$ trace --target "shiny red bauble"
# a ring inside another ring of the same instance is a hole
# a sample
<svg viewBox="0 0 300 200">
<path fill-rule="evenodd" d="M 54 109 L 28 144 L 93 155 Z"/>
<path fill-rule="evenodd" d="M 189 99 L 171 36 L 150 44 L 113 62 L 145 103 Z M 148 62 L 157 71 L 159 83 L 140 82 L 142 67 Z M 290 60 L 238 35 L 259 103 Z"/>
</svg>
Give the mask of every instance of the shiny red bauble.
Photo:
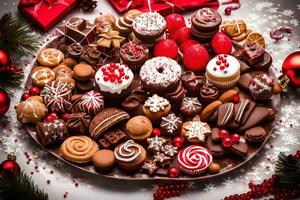
<svg viewBox="0 0 300 200">
<path fill-rule="evenodd" d="M 235 133 L 235 134 L 230 135 L 230 140 L 234 143 L 236 143 L 240 141 L 240 135 Z"/>
<path fill-rule="evenodd" d="M 181 28 L 174 32 L 175 33 L 171 35 L 170 39 L 174 40 L 178 45 L 180 45 L 185 41 L 189 39 L 191 39 L 191 29 L 186 27 L 183 27 Z"/>
<path fill-rule="evenodd" d="M 282 66 L 282 70 L 283 74 L 287 75 L 287 76 L 290 80 L 290 84 L 295 86 L 300 87 L 300 51 L 297 51 L 287 56 L 283 62 Z"/>
<path fill-rule="evenodd" d="M 226 15 L 230 15 L 232 10 L 231 7 L 227 7 L 224 11 Z"/>
<path fill-rule="evenodd" d="M 0 117 L 4 115 L 8 110 L 10 105 L 10 99 L 6 91 L 2 89 L 0 89 Z"/>
<path fill-rule="evenodd" d="M 231 147 L 232 146 L 232 142 L 230 138 L 231 137 L 227 137 L 223 139 L 222 140 L 222 146 L 225 147 Z"/>
<path fill-rule="evenodd" d="M 67 120 L 70 118 L 70 114 L 69 113 L 65 113 L 62 115 L 62 119 L 66 121 Z"/>
<path fill-rule="evenodd" d="M 200 71 L 204 70 L 209 60 L 209 55 L 207 51 L 202 45 L 198 44 L 194 45 L 193 45 L 184 52 L 183 57 L 183 62 L 186 69 L 193 71 Z"/>
<path fill-rule="evenodd" d="M 0 74 L 7 71 L 7 69 L 12 67 L 13 63 L 12 64 L 12 60 L 8 52 L 2 49 L 0 49 Z"/>
<path fill-rule="evenodd" d="M 213 51 L 217 54 L 230 54 L 232 51 L 233 46 L 230 38 L 226 35 L 220 32 L 219 32 L 213 36 L 211 42 L 211 47 Z"/>
<path fill-rule="evenodd" d="M 29 90 L 29 94 L 32 96 L 38 96 L 40 93 L 40 89 L 36 86 L 32 86 Z"/>
<path fill-rule="evenodd" d="M 29 92 L 26 92 L 22 94 L 21 99 L 23 101 L 27 100 L 30 96 Z"/>
<path fill-rule="evenodd" d="M 174 41 L 170 39 L 163 39 L 156 43 L 154 49 L 153 53 L 154 57 L 161 56 L 170 57 L 168 58 L 176 59 L 179 54 L 178 47 L 175 41 Z"/>
<path fill-rule="evenodd" d="M 3 161 L 0 166 L 0 173 L 1 177 L 8 178 L 13 178 L 19 175 L 20 173 L 20 167 L 16 161 L 16 156 L 12 155 L 14 154 L 10 154 L 7 156 L 7 160 Z"/>
<path fill-rule="evenodd" d="M 183 53 L 189 48 L 193 45 L 198 44 L 199 44 L 199 42 L 195 40 L 189 39 L 185 41 L 180 45 L 180 51 Z"/>
<path fill-rule="evenodd" d="M 182 27 L 185 27 L 186 26 L 185 21 L 183 16 L 179 14 L 172 14 L 168 15 L 165 19 L 167 24 L 167 31 L 171 34 L 175 33 L 174 32 Z"/>
<path fill-rule="evenodd" d="M 150 133 L 154 136 L 160 136 L 161 134 L 161 130 L 157 128 L 153 128 L 152 133 Z"/>
<path fill-rule="evenodd" d="M 180 148 L 184 146 L 185 140 L 183 137 L 175 137 L 173 140 L 173 144 L 178 148 Z"/>
<path fill-rule="evenodd" d="M 232 102 L 235 104 L 239 103 L 240 99 L 239 95 L 235 95 L 234 97 L 233 95 Z"/>
<path fill-rule="evenodd" d="M 219 129 L 219 133 L 218 131 L 219 136 L 221 139 L 225 139 L 225 138 L 229 137 L 229 132 L 225 129 Z"/>
<path fill-rule="evenodd" d="M 176 178 L 179 177 L 179 169 L 175 167 L 170 167 L 168 170 L 168 177 L 172 178 Z"/>
</svg>

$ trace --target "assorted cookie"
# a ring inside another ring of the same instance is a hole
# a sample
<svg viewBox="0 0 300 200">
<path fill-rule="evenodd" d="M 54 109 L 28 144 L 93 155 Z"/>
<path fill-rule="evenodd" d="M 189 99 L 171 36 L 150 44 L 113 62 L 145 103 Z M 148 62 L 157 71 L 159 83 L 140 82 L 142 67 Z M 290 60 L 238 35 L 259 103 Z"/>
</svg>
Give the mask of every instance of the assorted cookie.
<svg viewBox="0 0 300 200">
<path fill-rule="evenodd" d="M 207 58 L 208 63 L 200 70 L 187 69 L 179 57 L 175 60 L 164 56 L 154 56 L 153 46 L 166 37 L 166 20 L 158 13 L 129 10 L 118 18 L 110 14 L 98 15 L 93 24 L 84 19 L 76 17 L 69 19 L 58 31 L 63 37 L 38 53 L 36 65 L 31 72 L 31 83 L 41 89 L 39 96 L 32 96 L 19 104 L 16 108 L 17 118 L 20 122 L 35 124 L 37 137 L 41 144 L 49 148 L 59 148 L 59 155 L 66 160 L 75 164 L 88 166 L 93 165 L 96 172 L 113 174 L 117 171 L 121 174 L 138 175 L 158 177 L 168 176 L 168 170 L 175 167 L 180 171 L 179 176 L 198 176 L 220 173 L 227 166 L 220 165 L 224 160 L 237 158 L 241 161 L 247 159 L 253 150 L 260 147 L 268 137 L 271 131 L 266 127 L 274 120 L 276 112 L 269 102 L 278 92 L 278 85 L 267 72 L 272 63 L 272 57 L 264 48 L 265 44 L 262 37 L 248 28 L 243 20 L 235 20 L 222 23 L 222 18 L 218 11 L 208 8 L 201 8 L 191 16 L 191 38 L 195 38 L 185 48 L 206 43 L 221 30 L 234 41 L 232 52 L 215 54 L 212 50 Z"/>
</svg>

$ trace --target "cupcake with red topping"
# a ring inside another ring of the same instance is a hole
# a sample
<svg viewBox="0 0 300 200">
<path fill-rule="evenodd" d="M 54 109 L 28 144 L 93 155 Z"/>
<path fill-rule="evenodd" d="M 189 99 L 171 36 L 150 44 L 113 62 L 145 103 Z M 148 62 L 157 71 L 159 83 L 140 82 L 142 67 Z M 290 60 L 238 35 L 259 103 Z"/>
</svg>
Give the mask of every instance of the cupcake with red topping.
<svg viewBox="0 0 300 200">
<path fill-rule="evenodd" d="M 121 100 L 131 92 L 131 88 L 134 76 L 134 75 L 130 68 L 123 64 L 119 63 L 111 63 L 103 66 L 96 72 L 95 79 L 97 85 L 102 95 L 103 93 L 104 98 L 116 100 Z"/>
</svg>

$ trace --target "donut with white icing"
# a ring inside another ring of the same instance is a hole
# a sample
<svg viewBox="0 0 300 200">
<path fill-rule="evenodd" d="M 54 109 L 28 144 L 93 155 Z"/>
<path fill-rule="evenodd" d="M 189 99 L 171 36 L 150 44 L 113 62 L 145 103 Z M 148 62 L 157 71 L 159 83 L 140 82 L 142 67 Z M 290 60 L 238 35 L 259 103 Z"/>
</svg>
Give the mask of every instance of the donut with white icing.
<svg viewBox="0 0 300 200">
<path fill-rule="evenodd" d="M 143 66 L 141 67 L 140 74 L 141 81 L 144 87 L 152 92 L 152 93 L 163 94 L 176 88 L 179 84 L 182 71 L 181 66 L 174 60 L 170 58 L 164 57 L 155 57 L 145 62 Z"/>
</svg>

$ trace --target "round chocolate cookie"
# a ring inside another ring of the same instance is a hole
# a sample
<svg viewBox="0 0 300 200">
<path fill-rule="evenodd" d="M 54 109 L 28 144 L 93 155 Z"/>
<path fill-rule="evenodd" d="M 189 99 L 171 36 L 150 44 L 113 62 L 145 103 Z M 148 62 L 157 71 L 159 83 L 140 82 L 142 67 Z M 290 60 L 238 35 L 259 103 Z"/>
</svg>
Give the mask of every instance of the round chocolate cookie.
<svg viewBox="0 0 300 200">
<path fill-rule="evenodd" d="M 180 103 L 183 99 L 185 96 L 185 91 L 181 83 L 179 83 L 177 88 L 174 90 L 167 93 L 165 93 L 164 97 L 168 99 L 171 103 Z"/>
<path fill-rule="evenodd" d="M 200 102 L 204 104 L 205 105 L 207 105 L 216 100 L 219 98 L 219 92 L 217 87 L 210 83 L 205 83 L 207 84 L 204 84 L 202 88 L 200 90 L 199 96 Z"/>
<path fill-rule="evenodd" d="M 139 87 L 135 89 L 134 89 L 129 96 L 124 99 L 121 103 L 122 108 L 130 114 L 130 116 L 142 115 L 143 113 L 143 105 L 149 95 L 148 92 L 143 89 L 141 88 L 143 87 Z"/>
<path fill-rule="evenodd" d="M 66 121 L 66 125 L 68 129 L 69 133 L 73 134 L 71 135 L 82 134 L 86 134 L 88 131 L 91 120 L 91 116 L 85 113 L 81 112 L 82 113 L 77 113 L 69 114 L 68 118 Z"/>
<path fill-rule="evenodd" d="M 192 117 L 196 116 L 196 115 L 201 113 L 202 109 L 202 105 L 196 97 L 185 97 L 182 102 L 181 105 L 180 110 L 181 114 L 185 116 L 186 117 Z"/>
<path fill-rule="evenodd" d="M 92 161 L 94 165 L 97 170 L 107 170 L 111 168 L 112 168 L 116 161 L 114 154 L 114 152 L 110 150 L 104 149 L 100 150 L 99 150 L 93 155 L 92 160 Z"/>
<path fill-rule="evenodd" d="M 190 96 L 196 96 L 199 94 L 200 90 L 205 83 L 205 81 L 204 77 L 199 75 L 199 76 L 194 74 L 194 72 L 190 71 L 186 71 L 182 73 L 181 79 L 183 86 L 187 91 L 187 95 Z"/>
<path fill-rule="evenodd" d="M 208 31 L 218 29 L 218 28 L 222 21 L 222 18 L 219 12 L 210 8 L 202 8 L 200 9 L 192 15 L 191 20 L 193 26 L 198 30 L 198 29 L 202 30 L 206 30 Z"/>
<path fill-rule="evenodd" d="M 254 69 L 257 70 L 264 71 L 268 71 L 268 70 L 272 63 L 272 58 L 270 54 L 266 52 L 265 52 L 262 60 L 254 64 L 253 65 Z"/>
<path fill-rule="evenodd" d="M 83 46 L 81 44 L 77 43 L 72 43 L 72 44 L 68 46 L 67 50 L 68 54 L 71 58 L 79 59 L 84 50 Z"/>
<path fill-rule="evenodd" d="M 192 25 L 191 30 L 192 35 L 195 39 L 202 40 L 208 40 L 212 38 L 219 30 L 220 29 L 210 30 L 201 30 L 197 29 L 193 26 Z"/>
</svg>

